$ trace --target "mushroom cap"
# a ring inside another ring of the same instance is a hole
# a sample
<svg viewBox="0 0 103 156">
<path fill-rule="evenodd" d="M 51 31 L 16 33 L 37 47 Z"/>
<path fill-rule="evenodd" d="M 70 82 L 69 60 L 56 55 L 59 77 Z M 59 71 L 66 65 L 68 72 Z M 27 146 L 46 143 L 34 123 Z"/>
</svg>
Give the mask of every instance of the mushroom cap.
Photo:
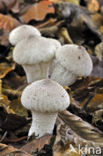
<svg viewBox="0 0 103 156">
<path fill-rule="evenodd" d="M 30 37 L 26 38 L 17 44 L 14 49 L 13 53 L 13 57 L 15 61 L 19 64 L 34 64 L 42 62 L 47 62 L 53 58 L 54 56 L 54 54 L 56 50 L 59 46 L 61 46 L 59 42 L 58 41 L 53 41 L 43 37 L 39 37 L 29 36 Z M 58 42 L 58 46 L 57 47 L 57 42 Z"/>
<path fill-rule="evenodd" d="M 57 40 L 52 38 L 47 38 L 49 42 L 53 43 L 56 47 L 56 48 L 60 48 L 61 47 L 61 43 Z"/>
<path fill-rule="evenodd" d="M 68 94 L 62 86 L 56 82 L 52 80 L 48 79 L 42 79 L 44 80 L 39 80 L 32 83 L 25 88 L 22 94 L 21 99 L 22 105 L 28 109 L 33 110 L 31 111 L 44 112 L 55 112 L 62 111 L 68 107 L 70 103 L 70 99 Z"/>
<path fill-rule="evenodd" d="M 59 63 L 65 68 L 69 71 L 76 75 L 83 76 L 88 76 L 91 72 L 93 68 L 93 64 L 91 59 L 88 53 L 84 47 L 83 46 L 79 46 L 74 44 L 68 44 L 70 45 L 65 45 L 60 48 L 56 51 L 56 58 Z"/>
<path fill-rule="evenodd" d="M 38 29 L 30 25 L 22 25 L 20 26 L 19 26 L 11 31 L 9 36 L 9 40 L 12 45 L 16 45 L 18 42 L 27 37 L 30 35 L 38 36 L 42 36 L 41 35 Z"/>
</svg>

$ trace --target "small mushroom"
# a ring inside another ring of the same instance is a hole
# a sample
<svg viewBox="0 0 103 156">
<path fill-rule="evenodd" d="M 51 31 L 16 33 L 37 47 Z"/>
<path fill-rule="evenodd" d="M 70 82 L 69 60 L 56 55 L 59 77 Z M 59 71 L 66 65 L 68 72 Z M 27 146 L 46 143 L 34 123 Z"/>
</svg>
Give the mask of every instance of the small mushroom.
<svg viewBox="0 0 103 156">
<path fill-rule="evenodd" d="M 56 56 L 52 64 L 50 65 L 48 74 L 50 78 L 56 81 L 62 85 L 64 85 L 68 86 L 74 83 L 76 80 L 78 76 L 86 76 L 90 75 L 91 72 L 93 67 L 92 61 L 88 53 L 84 47 L 73 44 L 68 44 L 70 45 L 65 45 L 56 50 Z"/>
<path fill-rule="evenodd" d="M 41 36 L 41 35 L 38 29 L 32 26 L 28 25 L 22 25 L 16 28 L 11 31 L 9 36 L 9 40 L 12 45 L 16 45 L 17 43 L 23 39 L 24 39 L 31 35 L 37 36 Z"/>
<path fill-rule="evenodd" d="M 40 137 L 46 134 L 47 133 L 52 134 L 54 126 L 56 121 L 57 115 L 58 112 L 61 111 L 65 110 L 69 105 L 70 103 L 70 99 L 68 94 L 62 86 L 56 82 L 52 80 L 48 79 L 42 79 L 44 80 L 39 80 L 32 83 L 25 88 L 22 94 L 21 99 L 22 105 L 28 109 L 31 110 L 32 116 L 32 122 L 31 127 L 29 131 L 28 136 L 31 136 L 34 132 L 35 134 L 35 136 L 39 136 Z"/>
<path fill-rule="evenodd" d="M 28 83 L 38 80 L 46 78 L 49 64 L 52 60 L 54 57 L 55 51 L 62 45 L 59 42 L 59 41 L 52 39 L 48 39 L 43 37 L 29 36 L 17 44 L 14 49 L 13 53 L 13 57 L 15 61 L 16 62 L 21 65 L 22 65 L 26 73 Z"/>
</svg>

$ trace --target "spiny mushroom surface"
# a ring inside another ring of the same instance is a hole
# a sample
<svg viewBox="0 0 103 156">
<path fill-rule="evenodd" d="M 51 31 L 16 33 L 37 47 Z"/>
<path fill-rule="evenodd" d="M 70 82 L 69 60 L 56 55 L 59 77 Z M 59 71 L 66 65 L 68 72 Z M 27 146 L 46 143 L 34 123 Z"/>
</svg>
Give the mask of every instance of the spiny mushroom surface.
<svg viewBox="0 0 103 156">
<path fill-rule="evenodd" d="M 55 51 L 62 45 L 57 40 L 45 38 L 43 37 L 29 36 L 17 44 L 14 49 L 13 53 L 13 57 L 15 61 L 17 63 L 22 65 L 26 73 L 28 83 L 45 78 L 46 78 L 49 64 L 52 60 L 54 57 Z"/>
<path fill-rule="evenodd" d="M 31 136 L 34 132 L 35 134 L 35 135 L 40 137 L 46 134 L 47 133 L 52 134 L 53 130 L 55 124 L 58 111 L 62 111 L 66 109 L 69 105 L 70 103 L 70 99 L 68 94 L 62 86 L 56 82 L 52 80 L 48 79 L 44 79 L 42 80 L 36 81 L 27 86 L 24 90 L 21 97 L 21 101 L 23 106 L 30 110 L 31 110 L 32 116 L 32 124 L 28 134 L 28 136 Z"/>
<path fill-rule="evenodd" d="M 68 86 L 74 83 L 76 80 L 78 76 L 86 76 L 90 75 L 91 72 L 93 67 L 92 61 L 88 53 L 84 47 L 73 44 L 68 44 L 70 45 L 65 45 L 60 47 L 56 52 L 56 56 L 53 62 L 49 68 L 49 70 L 48 74 L 50 78 L 56 81 L 62 85 L 66 85 Z"/>
<path fill-rule="evenodd" d="M 9 36 L 9 40 L 12 45 L 15 45 L 23 39 L 24 39 L 31 35 L 37 36 L 41 36 L 41 35 L 38 29 L 30 25 L 22 25 L 20 26 L 19 26 L 11 31 Z"/>
</svg>

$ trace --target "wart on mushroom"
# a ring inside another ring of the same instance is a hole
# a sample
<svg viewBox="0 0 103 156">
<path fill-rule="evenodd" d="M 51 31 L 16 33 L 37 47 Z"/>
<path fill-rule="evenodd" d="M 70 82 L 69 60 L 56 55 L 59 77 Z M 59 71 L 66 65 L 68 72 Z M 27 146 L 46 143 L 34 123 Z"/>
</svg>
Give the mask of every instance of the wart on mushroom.
<svg viewBox="0 0 103 156">
<path fill-rule="evenodd" d="M 13 53 L 13 57 L 14 59 L 17 63 L 22 65 L 26 73 L 28 83 L 45 78 L 46 78 L 48 68 L 49 64 L 52 60 L 54 58 L 54 54 L 57 48 L 59 48 L 61 46 L 59 42 L 56 40 L 52 39 L 48 39 L 43 37 L 30 36 L 20 41 L 15 47 Z"/>
<path fill-rule="evenodd" d="M 93 67 L 92 61 L 89 55 L 84 47 L 72 44 L 68 45 L 65 45 L 59 48 L 56 52 L 56 56 L 53 62 L 49 68 L 49 74 L 50 78 L 56 81 L 62 85 L 66 85 L 68 86 L 74 83 L 76 80 L 78 76 L 86 76 L 90 75 L 91 72 Z"/>
<path fill-rule="evenodd" d="M 28 25 L 22 25 L 16 28 L 11 31 L 9 36 L 9 40 L 12 45 L 16 45 L 17 43 L 23 39 L 24 39 L 31 35 L 37 36 L 41 36 L 40 32 L 39 31 L 39 30 L 32 26 Z"/>
<path fill-rule="evenodd" d="M 31 84 L 25 88 L 22 94 L 21 99 L 23 106 L 30 110 L 31 110 L 32 116 L 32 124 L 28 134 L 28 136 L 31 136 L 34 132 L 35 134 L 35 135 L 40 137 L 47 133 L 52 134 L 58 111 L 62 111 L 66 109 L 69 105 L 70 103 L 70 99 L 68 94 L 63 87 L 56 82 L 52 80 L 48 79 L 46 79 L 42 80 L 36 81 Z"/>
</svg>

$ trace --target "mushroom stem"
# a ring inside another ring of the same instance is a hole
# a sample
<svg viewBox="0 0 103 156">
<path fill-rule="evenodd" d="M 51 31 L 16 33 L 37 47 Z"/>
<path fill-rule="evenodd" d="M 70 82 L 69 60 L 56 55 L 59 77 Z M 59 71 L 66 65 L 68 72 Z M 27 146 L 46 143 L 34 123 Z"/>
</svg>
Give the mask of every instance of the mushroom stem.
<svg viewBox="0 0 103 156">
<path fill-rule="evenodd" d="M 61 65 L 57 60 L 54 60 L 52 64 L 50 64 L 48 74 L 51 79 L 56 81 L 63 86 L 64 85 L 68 86 L 75 82 L 77 78 L 77 76 L 71 72 L 70 72 L 68 68 L 68 70 Z"/>
<path fill-rule="evenodd" d="M 32 124 L 28 134 L 28 136 L 31 136 L 34 132 L 35 134 L 35 136 L 40 137 L 46 134 L 47 133 L 52 134 L 54 127 L 56 121 L 57 113 L 44 113 L 32 111 Z"/>
<path fill-rule="evenodd" d="M 34 64 L 28 65 L 30 64 L 24 65 L 23 66 L 24 70 L 26 74 L 28 83 L 38 80 L 46 78 L 47 74 L 48 67 L 50 62 L 45 62 L 47 63 L 42 62 L 38 64 Z"/>
</svg>

